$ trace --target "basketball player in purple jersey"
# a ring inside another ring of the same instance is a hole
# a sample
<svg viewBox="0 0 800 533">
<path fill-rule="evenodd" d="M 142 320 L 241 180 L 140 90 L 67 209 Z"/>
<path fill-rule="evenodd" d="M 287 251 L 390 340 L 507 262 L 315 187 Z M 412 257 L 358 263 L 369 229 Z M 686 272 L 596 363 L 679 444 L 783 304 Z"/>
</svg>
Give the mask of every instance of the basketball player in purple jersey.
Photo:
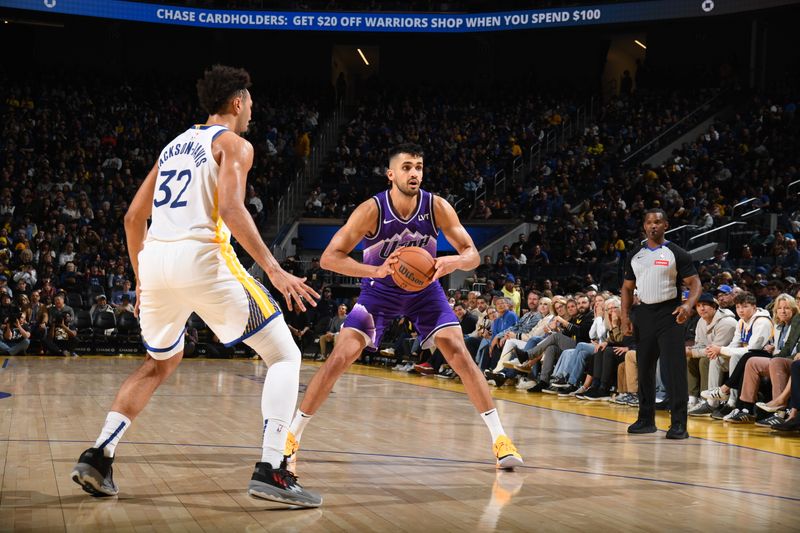
<svg viewBox="0 0 800 533">
<path fill-rule="evenodd" d="M 405 246 L 421 246 L 435 258 L 435 280 L 457 270 L 472 270 L 478 266 L 480 258 L 472 240 L 448 202 L 420 188 L 423 174 L 423 151 L 419 145 L 403 144 L 390 150 L 387 177 L 393 186 L 361 204 L 332 239 L 321 258 L 322 268 L 348 276 L 363 278 L 358 301 L 344 323 L 331 355 L 313 377 L 291 425 L 285 452 L 290 462 L 294 460 L 304 428 L 328 396 L 337 380 L 365 349 L 376 350 L 387 326 L 398 316 L 408 316 L 419 333 L 423 348 L 437 347 L 463 382 L 469 398 L 490 430 L 498 468 L 512 468 L 523 464 L 522 458 L 502 427 L 485 379 L 472 359 L 465 345 L 459 323 L 440 284 L 435 282 L 419 292 L 409 292 L 399 288 L 391 278 L 398 248 Z M 436 258 L 436 238 L 440 228 L 459 254 Z M 348 255 L 362 239 L 364 244 L 363 263 L 357 262 Z"/>
</svg>

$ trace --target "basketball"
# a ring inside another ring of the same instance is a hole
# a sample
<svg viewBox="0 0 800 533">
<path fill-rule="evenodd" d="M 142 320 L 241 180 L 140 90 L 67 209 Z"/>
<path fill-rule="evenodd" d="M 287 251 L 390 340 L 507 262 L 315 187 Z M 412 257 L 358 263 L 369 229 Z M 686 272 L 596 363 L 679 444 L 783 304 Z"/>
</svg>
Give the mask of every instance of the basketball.
<svg viewBox="0 0 800 533">
<path fill-rule="evenodd" d="M 414 292 L 419 291 L 427 287 L 433 280 L 435 273 L 435 261 L 425 249 L 418 247 L 405 247 L 400 249 L 398 257 L 398 261 L 395 265 L 392 277 L 393 281 L 401 288 L 407 291 Z"/>
</svg>

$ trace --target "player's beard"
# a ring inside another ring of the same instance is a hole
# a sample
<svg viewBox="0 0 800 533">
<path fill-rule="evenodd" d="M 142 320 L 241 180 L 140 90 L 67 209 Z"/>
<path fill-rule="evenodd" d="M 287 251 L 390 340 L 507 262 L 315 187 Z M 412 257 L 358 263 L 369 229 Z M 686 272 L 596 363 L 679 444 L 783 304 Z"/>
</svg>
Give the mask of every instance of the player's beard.
<svg viewBox="0 0 800 533">
<path fill-rule="evenodd" d="M 416 191 L 412 190 L 411 188 L 406 185 L 402 185 L 398 183 L 396 183 L 398 191 L 407 197 L 414 198 L 418 195 L 420 190 L 418 185 Z"/>
</svg>

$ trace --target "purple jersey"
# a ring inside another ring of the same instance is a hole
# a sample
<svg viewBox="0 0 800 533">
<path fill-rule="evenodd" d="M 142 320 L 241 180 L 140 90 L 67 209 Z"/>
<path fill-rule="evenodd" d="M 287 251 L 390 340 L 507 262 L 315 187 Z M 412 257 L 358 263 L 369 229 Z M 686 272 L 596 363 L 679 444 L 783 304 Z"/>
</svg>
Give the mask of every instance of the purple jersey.
<svg viewBox="0 0 800 533">
<path fill-rule="evenodd" d="M 433 208 L 433 195 L 421 189 L 417 199 L 417 207 L 409 219 L 405 220 L 398 215 L 392 205 L 389 191 L 380 192 L 372 198 L 377 204 L 379 210 L 377 229 L 374 235 L 363 237 L 363 264 L 379 266 L 399 247 L 406 246 L 417 246 L 423 248 L 435 259 L 437 251 L 437 240 L 438 230 L 435 224 Z M 406 293 L 406 291 L 399 289 L 390 276 L 378 279 L 368 278 L 362 278 L 362 288 L 378 286 Z"/>
</svg>

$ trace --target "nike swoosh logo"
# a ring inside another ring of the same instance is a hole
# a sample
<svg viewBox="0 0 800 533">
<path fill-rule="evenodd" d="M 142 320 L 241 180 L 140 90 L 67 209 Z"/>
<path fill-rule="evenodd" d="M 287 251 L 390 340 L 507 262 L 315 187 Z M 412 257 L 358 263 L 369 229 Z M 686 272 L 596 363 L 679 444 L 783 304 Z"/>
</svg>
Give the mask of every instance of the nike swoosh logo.
<svg viewBox="0 0 800 533">
<path fill-rule="evenodd" d="M 390 220 L 384 220 L 383 222 L 384 224 L 388 224 L 388 223 L 392 222 L 392 219 L 388 219 Z"/>
</svg>

